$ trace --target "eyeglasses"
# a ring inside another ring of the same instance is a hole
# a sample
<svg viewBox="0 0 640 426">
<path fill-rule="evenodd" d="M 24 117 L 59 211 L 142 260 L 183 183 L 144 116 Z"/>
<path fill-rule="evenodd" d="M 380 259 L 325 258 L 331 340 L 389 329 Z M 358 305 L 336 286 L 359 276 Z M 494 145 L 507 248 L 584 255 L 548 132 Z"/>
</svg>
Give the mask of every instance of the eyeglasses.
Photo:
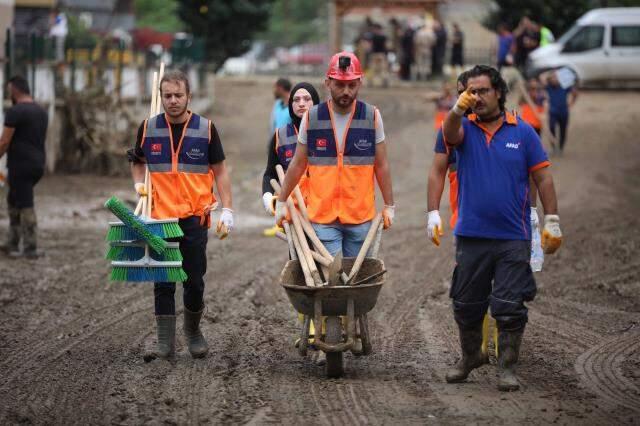
<svg viewBox="0 0 640 426">
<path fill-rule="evenodd" d="M 484 96 L 485 96 L 489 93 L 494 90 L 492 87 L 490 88 L 480 88 L 471 90 L 471 94 L 483 97 Z"/>
</svg>

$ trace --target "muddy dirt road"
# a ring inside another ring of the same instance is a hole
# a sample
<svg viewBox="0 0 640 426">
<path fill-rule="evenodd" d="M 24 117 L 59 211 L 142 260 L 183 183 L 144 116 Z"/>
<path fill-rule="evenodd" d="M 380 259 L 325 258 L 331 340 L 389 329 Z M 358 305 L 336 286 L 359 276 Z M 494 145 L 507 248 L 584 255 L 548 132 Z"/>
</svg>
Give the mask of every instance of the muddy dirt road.
<svg viewBox="0 0 640 426">
<path fill-rule="evenodd" d="M 433 155 L 432 107 L 421 102 L 415 89 L 363 92 L 363 97 L 381 108 L 388 138 L 397 207 L 397 225 L 384 235 L 382 254 L 390 273 L 370 319 L 375 353 L 367 357 L 345 356 L 346 376 L 338 380 L 325 380 L 323 368 L 299 356 L 292 346 L 298 323 L 277 278 L 287 256 L 283 242 L 260 235 L 269 221 L 262 212 L 259 186 L 268 135 L 266 122 L 271 103 L 270 84 L 220 82 L 217 87 L 218 99 L 212 116 L 218 125 L 233 174 L 237 229 L 229 239 L 220 242 L 210 233 L 204 330 L 212 349 L 207 359 L 192 361 L 184 345 L 178 320 L 178 351 L 175 363 L 156 361 L 145 365 L 141 354 L 154 341 L 153 296 L 150 285 L 110 284 L 104 255 L 107 214 L 100 205 L 112 194 L 133 200 L 130 180 L 87 176 L 47 176 L 38 187 L 36 199 L 45 258 L 36 261 L 0 259 L 0 423 L 75 424 L 407 424 L 509 424 L 526 422 L 536 424 L 637 424 L 640 413 L 640 148 L 640 110 L 636 107 L 640 93 L 588 92 L 579 99 L 572 116 L 567 153 L 553 161 L 565 242 L 558 255 L 548 257 L 538 278 L 539 296 L 530 306 L 530 322 L 523 343 L 520 372 L 522 391 L 505 395 L 496 390 L 495 361 L 472 374 L 467 384 L 447 385 L 444 381 L 445 368 L 457 358 L 458 345 L 447 293 L 453 262 L 452 236 L 448 229 L 441 248 L 432 247 L 425 236 L 426 169 Z M 7 218 L 2 205 L 0 239 L 5 237 Z"/>
</svg>

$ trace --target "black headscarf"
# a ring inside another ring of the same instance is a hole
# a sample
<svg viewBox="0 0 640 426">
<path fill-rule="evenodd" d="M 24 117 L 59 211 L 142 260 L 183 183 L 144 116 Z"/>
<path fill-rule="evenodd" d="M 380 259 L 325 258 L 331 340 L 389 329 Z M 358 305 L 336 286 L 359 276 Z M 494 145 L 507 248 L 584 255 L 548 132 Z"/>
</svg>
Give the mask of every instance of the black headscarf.
<svg viewBox="0 0 640 426">
<path fill-rule="evenodd" d="M 320 100 L 319 95 L 314 86 L 306 82 L 302 82 L 295 85 L 291 91 L 288 104 L 289 112 L 292 122 L 298 130 L 300 126 L 301 118 L 296 116 L 293 110 L 293 99 L 296 92 L 300 89 L 304 89 L 308 91 L 311 96 L 314 105 L 319 104 Z"/>
</svg>

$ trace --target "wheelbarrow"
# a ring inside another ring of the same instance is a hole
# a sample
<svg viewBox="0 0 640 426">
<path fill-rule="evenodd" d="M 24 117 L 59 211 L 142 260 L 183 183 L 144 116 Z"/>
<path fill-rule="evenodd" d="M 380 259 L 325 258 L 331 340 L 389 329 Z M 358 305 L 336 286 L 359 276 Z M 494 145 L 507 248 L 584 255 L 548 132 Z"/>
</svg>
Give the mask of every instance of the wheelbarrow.
<svg viewBox="0 0 640 426">
<path fill-rule="evenodd" d="M 289 260 L 280 275 L 280 282 L 294 308 L 305 317 L 298 349 L 300 354 L 306 357 L 309 338 L 309 332 L 311 317 L 316 325 L 313 345 L 326 353 L 326 372 L 328 377 L 340 377 L 343 373 L 343 352 L 350 350 L 357 355 L 368 355 L 372 350 L 366 314 L 374 308 L 381 288 L 384 283 L 384 264 L 381 260 L 373 258 L 365 258 L 359 271 L 354 280 L 355 284 L 347 286 L 329 286 L 311 287 L 305 285 L 305 278 L 298 260 Z M 349 271 L 353 265 L 356 258 L 343 258 L 343 269 Z M 324 335 L 321 326 L 323 317 L 326 317 Z"/>
</svg>

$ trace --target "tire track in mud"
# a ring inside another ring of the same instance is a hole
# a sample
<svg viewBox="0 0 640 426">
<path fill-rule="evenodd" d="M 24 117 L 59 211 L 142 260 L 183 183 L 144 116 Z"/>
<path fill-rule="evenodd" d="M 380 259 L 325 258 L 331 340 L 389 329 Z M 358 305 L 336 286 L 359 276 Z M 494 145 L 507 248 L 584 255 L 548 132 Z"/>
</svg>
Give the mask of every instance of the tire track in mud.
<svg viewBox="0 0 640 426">
<path fill-rule="evenodd" d="M 575 364 L 575 369 L 583 383 L 612 407 L 624 407 L 636 414 L 640 413 L 640 389 L 623 375 L 621 368 L 621 364 L 624 359 L 634 353 L 640 352 L 640 331 L 634 331 L 610 339 L 590 349 L 579 356 Z"/>
<path fill-rule="evenodd" d="M 36 392 L 29 392 L 26 401 L 29 409 L 35 417 L 40 420 L 40 415 L 47 417 L 49 423 L 58 423 L 65 418 L 70 422 L 77 422 L 79 413 L 95 416 L 95 412 L 91 410 L 78 410 L 78 403 L 82 406 L 95 402 L 89 398 L 71 399 L 78 396 L 76 392 L 85 393 L 95 391 L 97 387 L 99 393 L 105 395 L 99 389 L 105 389 L 113 369 L 101 370 L 99 366 L 92 363 L 90 358 L 81 357 L 80 366 L 76 363 L 71 366 L 69 362 L 61 359 L 66 355 L 72 356 L 72 350 L 83 344 L 81 351 L 88 354 L 92 347 L 101 350 L 101 346 L 91 346 L 91 339 L 107 333 L 107 338 L 117 340 L 130 336 L 131 328 L 116 328 L 118 324 L 128 320 L 132 320 L 138 315 L 145 312 L 148 308 L 144 307 L 136 310 L 130 311 L 114 319 L 104 321 L 96 328 L 67 344 L 55 348 L 54 355 L 46 357 L 38 356 L 32 358 L 33 363 L 27 365 L 22 369 L 30 372 L 29 377 L 22 377 L 22 388 L 27 389 L 35 385 Z M 60 372 L 72 367 L 74 380 L 72 384 L 59 380 L 59 375 L 65 376 Z M 80 376 L 76 373 L 81 369 L 87 368 L 92 374 L 88 372 Z M 45 407 L 45 412 L 38 412 L 35 407 Z M 44 403 L 38 403 L 41 395 L 45 398 Z M 22 399 L 19 395 L 16 402 L 20 403 Z M 42 351 L 51 351 L 46 346 Z M 48 408 L 54 406 L 55 412 Z M 100 418 L 93 418 L 92 421 L 96 421 Z M 99 405 L 104 406 L 103 400 Z M 41 357 L 44 361 L 40 362 Z"/>
</svg>

